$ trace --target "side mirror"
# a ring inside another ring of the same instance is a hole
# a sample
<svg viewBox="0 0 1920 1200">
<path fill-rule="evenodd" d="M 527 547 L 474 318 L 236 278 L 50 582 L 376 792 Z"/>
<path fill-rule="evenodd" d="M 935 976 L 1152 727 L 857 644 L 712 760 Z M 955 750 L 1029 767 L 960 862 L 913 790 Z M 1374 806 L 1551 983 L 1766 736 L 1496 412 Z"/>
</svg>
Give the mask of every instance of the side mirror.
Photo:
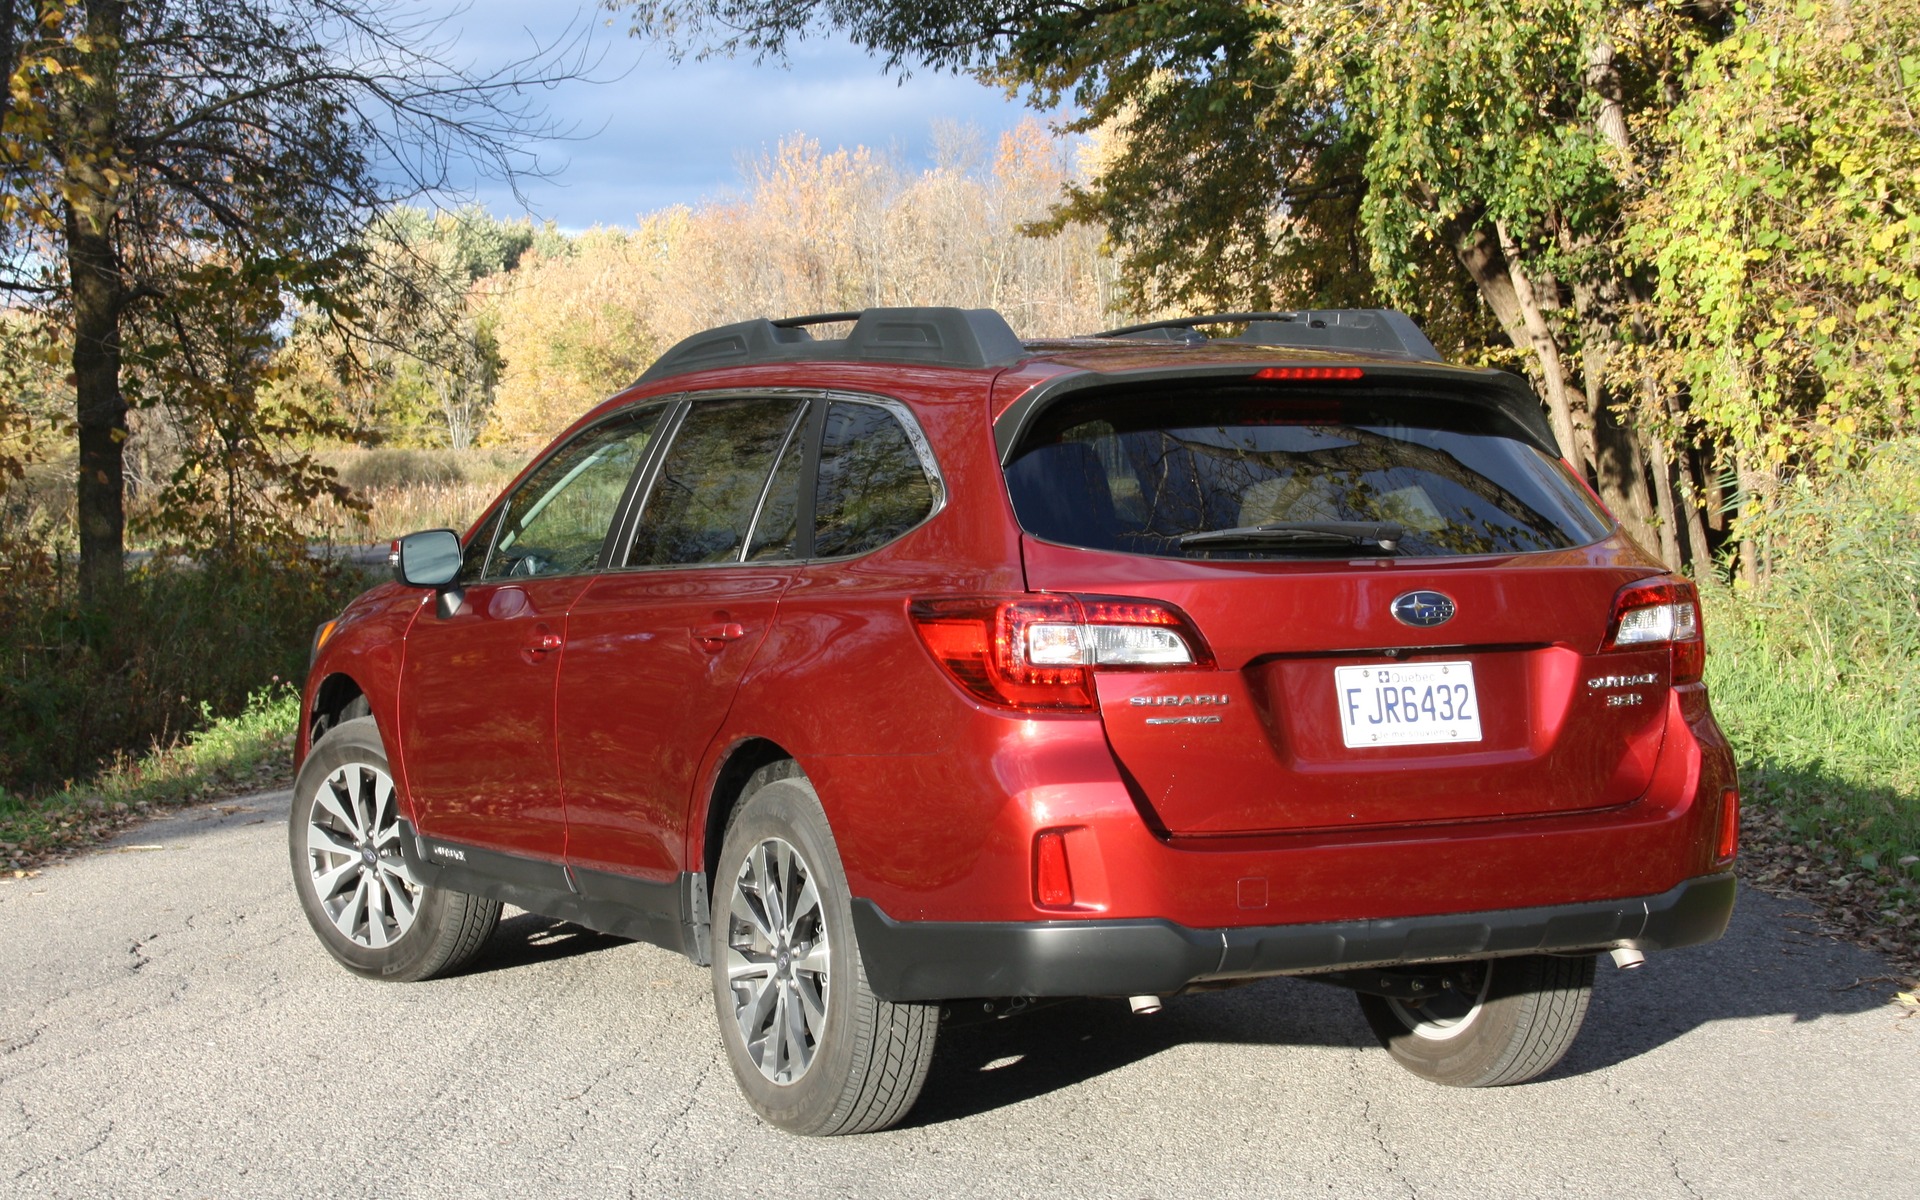
<svg viewBox="0 0 1920 1200">
<path fill-rule="evenodd" d="M 396 580 L 406 586 L 444 589 L 453 583 L 461 569 L 463 553 L 458 535 L 448 528 L 408 534 L 394 542 L 388 558 Z"/>
</svg>

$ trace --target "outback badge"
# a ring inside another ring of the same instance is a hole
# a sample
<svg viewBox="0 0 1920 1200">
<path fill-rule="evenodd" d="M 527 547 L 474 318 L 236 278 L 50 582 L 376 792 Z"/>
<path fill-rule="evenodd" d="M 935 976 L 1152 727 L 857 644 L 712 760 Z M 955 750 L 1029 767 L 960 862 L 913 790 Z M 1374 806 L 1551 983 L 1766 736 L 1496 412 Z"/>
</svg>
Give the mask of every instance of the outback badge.
<svg viewBox="0 0 1920 1200">
<path fill-rule="evenodd" d="M 1455 615 L 1456 608 L 1452 599 L 1439 592 L 1427 590 L 1418 590 L 1403 594 L 1392 601 L 1390 608 L 1394 617 L 1404 624 L 1417 627 L 1433 627 L 1448 621 Z"/>
</svg>

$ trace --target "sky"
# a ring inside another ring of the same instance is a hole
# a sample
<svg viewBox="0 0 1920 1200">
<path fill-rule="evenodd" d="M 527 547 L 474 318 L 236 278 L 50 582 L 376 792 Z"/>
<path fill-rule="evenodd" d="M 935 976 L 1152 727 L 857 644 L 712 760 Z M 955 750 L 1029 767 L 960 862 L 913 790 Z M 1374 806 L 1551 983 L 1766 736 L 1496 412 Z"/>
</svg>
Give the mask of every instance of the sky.
<svg viewBox="0 0 1920 1200">
<path fill-rule="evenodd" d="M 596 224 L 632 224 L 640 214 L 725 194 L 741 186 L 741 162 L 771 151 L 784 137 L 803 132 L 827 149 L 862 145 L 896 153 L 910 164 L 929 165 L 933 123 L 943 119 L 973 125 L 991 140 L 1033 112 L 1000 91 L 953 75 L 916 71 L 905 81 L 882 73 L 879 62 L 842 40 L 812 39 L 793 48 L 787 65 L 757 65 L 748 58 L 674 62 L 664 48 L 628 35 L 628 18 L 565 0 L 544 4 L 517 0 L 449 0 L 426 11 L 446 14 L 443 36 L 455 40 L 452 57 L 486 71 L 590 24 L 599 64 L 592 74 L 607 82 L 573 81 L 560 84 L 541 98 L 549 116 L 573 135 L 535 146 L 547 178 L 523 183 L 533 216 L 575 231 Z M 506 185 L 483 180 L 473 183 L 474 197 L 500 217 L 526 211 Z"/>
</svg>

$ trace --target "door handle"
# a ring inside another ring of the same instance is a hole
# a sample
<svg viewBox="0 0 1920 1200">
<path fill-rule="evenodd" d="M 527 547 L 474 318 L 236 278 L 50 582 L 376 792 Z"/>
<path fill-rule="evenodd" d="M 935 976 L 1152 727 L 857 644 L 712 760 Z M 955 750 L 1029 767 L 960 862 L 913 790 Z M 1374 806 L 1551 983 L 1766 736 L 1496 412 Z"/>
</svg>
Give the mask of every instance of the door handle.
<svg viewBox="0 0 1920 1200">
<path fill-rule="evenodd" d="M 533 640 L 524 648 L 530 659 L 535 659 L 562 648 L 564 644 L 563 636 L 543 624 L 535 627 Z"/>
<path fill-rule="evenodd" d="M 737 622 L 725 622 L 696 627 L 691 632 L 702 648 L 711 651 L 719 651 L 727 643 L 744 637 L 746 632 L 743 625 Z"/>
</svg>

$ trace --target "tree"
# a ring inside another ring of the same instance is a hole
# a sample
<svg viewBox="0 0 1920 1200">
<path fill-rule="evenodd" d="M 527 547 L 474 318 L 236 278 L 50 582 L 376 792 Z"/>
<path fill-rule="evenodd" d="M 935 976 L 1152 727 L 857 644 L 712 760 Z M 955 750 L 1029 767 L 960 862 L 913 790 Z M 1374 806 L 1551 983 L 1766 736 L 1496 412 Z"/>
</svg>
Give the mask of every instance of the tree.
<svg viewBox="0 0 1920 1200">
<path fill-rule="evenodd" d="M 289 304 L 343 323 L 361 315 L 355 293 L 366 285 L 362 233 L 373 216 L 398 199 L 444 190 L 460 165 L 512 179 L 535 167 L 521 147 L 548 127 L 521 89 L 580 69 L 578 40 L 486 73 L 450 63 L 432 24 L 366 0 L 37 0 L 0 0 L 0 47 L 10 79 L 0 123 L 0 290 L 31 306 L 70 344 L 78 457 L 77 514 L 82 596 L 97 596 L 121 577 L 125 526 L 124 450 L 131 407 L 210 402 L 253 390 L 230 375 L 263 359 L 236 349 L 240 329 L 271 329 Z M 241 306 L 214 321 L 189 308 L 209 298 Z M 297 461 L 277 464 L 298 491 L 313 484 Z M 220 421 L 245 421 L 263 409 L 228 405 Z"/>
<path fill-rule="evenodd" d="M 1419 312 L 1442 345 L 1472 352 L 1485 323 L 1461 298 L 1476 296 L 1541 392 L 1562 445 L 1636 534 L 1675 562 L 1707 556 L 1695 507 L 1684 521 L 1672 489 L 1697 496 L 1698 467 L 1670 456 L 1666 436 L 1685 430 L 1684 398 L 1626 351 L 1660 336 L 1645 326 L 1646 269 L 1622 244 L 1623 210 L 1658 147 L 1642 135 L 1671 111 L 1692 56 L 1731 29 L 1731 9 L 1716 2 L 1626 7 L 1585 0 L 1490 4 L 1469 0 L 1370 0 L 1333 6 L 1313 0 L 1208 0 L 1184 6 L 1125 0 L 1097 4 L 1012 0 L 960 7 L 887 0 L 638 0 L 636 29 L 670 37 L 677 47 L 778 56 L 794 38 L 835 27 L 897 68 L 963 69 L 1023 90 L 1042 106 L 1070 98 L 1084 111 L 1077 127 L 1113 129 L 1119 145 L 1097 177 L 1073 193 L 1060 215 L 1102 220 L 1125 246 L 1129 294 L 1136 307 L 1396 301 Z"/>
</svg>

